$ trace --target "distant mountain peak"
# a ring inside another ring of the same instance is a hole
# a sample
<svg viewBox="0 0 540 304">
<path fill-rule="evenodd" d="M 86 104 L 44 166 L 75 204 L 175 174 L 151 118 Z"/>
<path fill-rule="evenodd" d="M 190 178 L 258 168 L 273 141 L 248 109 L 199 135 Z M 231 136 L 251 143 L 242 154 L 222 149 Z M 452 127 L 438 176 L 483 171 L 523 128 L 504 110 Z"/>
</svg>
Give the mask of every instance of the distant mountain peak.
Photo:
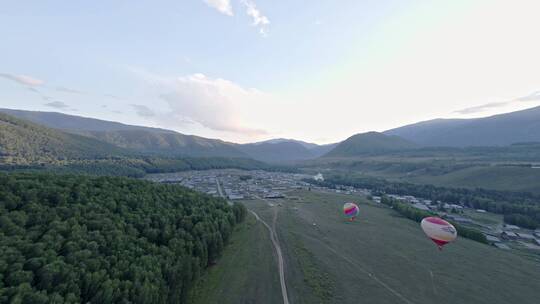
<svg viewBox="0 0 540 304">
<path fill-rule="evenodd" d="M 319 146 L 320 145 L 316 144 L 299 140 L 282 138 L 274 138 L 276 139 L 271 139 L 263 141 L 252 143 L 257 145 L 262 144 L 268 143 L 269 144 L 277 144 L 287 142 L 292 142 L 297 143 L 303 146 L 308 149 L 311 149 Z"/>
<path fill-rule="evenodd" d="M 384 133 L 388 135 L 396 135 L 423 146 L 443 146 L 456 147 L 479 146 L 505 146 L 520 142 L 535 142 L 540 141 L 540 107 L 536 107 L 528 109 L 481 118 L 465 119 L 436 119 L 417 123 L 385 131 Z"/>
<path fill-rule="evenodd" d="M 392 136 L 377 132 L 371 132 L 356 134 L 350 137 L 344 141 L 338 144 L 335 148 L 325 155 L 325 157 L 350 157 L 373 154 L 383 153 L 395 151 L 408 150 L 417 148 L 417 145 L 409 141 L 397 136 Z"/>
<path fill-rule="evenodd" d="M 318 145 L 316 144 L 294 139 L 277 138 L 249 144 L 240 145 L 242 151 L 251 157 L 258 160 L 270 162 L 287 162 L 314 159 L 317 158 L 325 154 L 336 146 L 337 144 Z"/>
</svg>

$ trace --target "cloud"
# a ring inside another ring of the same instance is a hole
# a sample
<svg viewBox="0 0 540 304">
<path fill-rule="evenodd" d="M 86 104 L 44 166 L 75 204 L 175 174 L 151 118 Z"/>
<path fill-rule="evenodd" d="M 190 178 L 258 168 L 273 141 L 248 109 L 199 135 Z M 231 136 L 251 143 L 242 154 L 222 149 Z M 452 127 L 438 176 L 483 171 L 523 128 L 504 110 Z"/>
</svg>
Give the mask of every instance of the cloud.
<svg viewBox="0 0 540 304">
<path fill-rule="evenodd" d="M 40 90 L 35 87 L 26 87 L 27 90 L 38 95 L 39 97 L 45 101 L 49 101 L 53 100 L 53 98 L 42 93 L 41 90 Z"/>
<path fill-rule="evenodd" d="M 511 102 L 491 102 L 493 103 L 489 103 L 477 106 L 467 108 L 455 111 L 455 113 L 462 114 L 472 114 L 476 113 L 483 112 L 490 109 L 502 107 L 507 105 Z"/>
<path fill-rule="evenodd" d="M 152 108 L 155 115 L 150 118 L 162 127 L 173 128 L 185 128 L 188 124 L 190 128 L 196 128 L 203 127 L 211 131 L 226 132 L 230 135 L 235 134 L 247 137 L 253 137 L 268 134 L 268 132 L 257 127 L 261 125 L 260 120 L 254 116 L 255 112 L 260 111 L 266 100 L 272 97 L 254 88 L 247 88 L 226 79 L 209 77 L 201 73 L 197 73 L 178 77 L 159 75 L 137 67 L 127 66 L 127 70 L 140 79 L 149 91 L 147 94 L 155 94 L 165 103 Z"/>
<path fill-rule="evenodd" d="M 540 101 L 540 91 L 536 91 L 526 96 L 520 97 L 515 100 L 518 101 Z"/>
<path fill-rule="evenodd" d="M 130 106 L 135 109 L 136 114 L 144 118 L 147 118 L 156 116 L 155 112 L 146 106 L 144 105 L 131 104 Z"/>
<path fill-rule="evenodd" d="M 51 102 L 54 98 L 46 95 L 42 92 L 42 88 L 46 89 L 49 87 L 44 85 L 45 81 L 30 76 L 22 75 L 17 75 L 6 73 L 0 73 L 0 77 L 13 81 L 19 84 L 24 86 L 24 88 L 31 92 L 36 94 L 45 101 L 50 102 L 45 105 L 57 108 L 64 108 L 66 107 L 59 105 L 63 102 Z M 57 86 L 59 87 L 54 88 L 57 92 L 80 95 L 89 96 L 95 95 L 113 99 L 121 100 L 123 99 L 115 95 L 107 94 L 96 94 L 62 86 Z"/>
<path fill-rule="evenodd" d="M 42 95 L 41 94 L 41 92 L 37 89 L 33 87 L 28 87 L 27 90 L 34 93 Z"/>
<path fill-rule="evenodd" d="M 531 94 L 513 99 L 508 101 L 487 103 L 482 105 L 466 108 L 459 110 L 455 111 L 454 113 L 462 114 L 466 115 L 467 114 L 472 114 L 479 113 L 483 112 L 487 110 L 498 108 L 518 103 L 534 101 L 540 101 L 540 91 L 536 91 Z"/>
<path fill-rule="evenodd" d="M 161 98 L 169 105 L 171 111 L 165 114 L 172 121 L 190 120 L 212 130 L 246 134 L 251 136 L 255 135 L 266 134 L 263 130 L 246 127 L 243 123 L 243 118 L 239 113 L 244 106 L 255 103 L 262 93 L 254 89 L 246 89 L 230 81 L 219 78 L 211 78 L 201 74 L 194 74 L 187 76 L 177 78 L 167 83 L 167 88 L 168 92 L 161 94 Z"/>
<path fill-rule="evenodd" d="M 17 75 L 5 73 L 0 73 L 0 77 L 19 83 L 19 84 L 32 87 L 37 86 L 43 85 L 45 82 L 42 80 L 34 78 L 29 76 L 23 75 Z"/>
<path fill-rule="evenodd" d="M 70 88 L 62 87 L 58 87 L 57 86 L 56 91 L 66 93 L 81 95 L 88 95 L 88 93 L 78 90 Z"/>
<path fill-rule="evenodd" d="M 44 104 L 46 106 L 58 109 L 64 109 L 69 108 L 69 106 L 63 102 L 59 101 L 55 101 L 51 102 Z"/>
<path fill-rule="evenodd" d="M 259 33 L 260 31 L 261 35 L 266 36 L 267 32 L 267 27 L 270 23 L 270 20 L 258 10 L 254 2 L 250 0 L 240 0 L 241 4 L 245 6 L 246 10 L 246 14 L 251 17 L 253 21 L 252 25 L 259 28 Z"/>
<path fill-rule="evenodd" d="M 233 16 L 232 6 L 230 2 L 230 0 L 203 0 L 207 5 L 217 10 L 224 15 Z"/>
<path fill-rule="evenodd" d="M 266 36 L 267 34 L 267 27 L 270 23 L 270 20 L 257 9 L 256 4 L 251 0 L 240 0 L 240 3 L 244 6 L 246 10 L 246 14 L 252 19 L 252 25 L 258 28 L 261 35 Z M 207 5 L 215 9 L 221 13 L 228 16 L 234 16 L 232 6 L 230 0 L 203 0 Z"/>
<path fill-rule="evenodd" d="M 118 100 L 121 100 L 122 98 L 115 95 L 109 94 L 104 94 L 106 95 L 102 95 L 105 97 Z"/>
</svg>

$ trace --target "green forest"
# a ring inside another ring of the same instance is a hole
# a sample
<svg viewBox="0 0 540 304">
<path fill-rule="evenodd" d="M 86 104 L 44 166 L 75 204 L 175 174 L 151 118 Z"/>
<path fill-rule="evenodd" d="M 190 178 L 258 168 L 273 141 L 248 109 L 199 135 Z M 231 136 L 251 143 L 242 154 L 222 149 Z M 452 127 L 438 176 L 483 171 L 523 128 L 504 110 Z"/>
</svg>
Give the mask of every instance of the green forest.
<svg viewBox="0 0 540 304">
<path fill-rule="evenodd" d="M 13 172 L 48 172 L 64 174 L 81 174 L 96 175 L 137 177 L 143 177 L 147 174 L 152 173 L 163 173 L 193 170 L 226 169 L 258 170 L 292 172 L 297 172 L 298 170 L 290 167 L 274 165 L 269 165 L 262 162 L 246 158 L 207 157 L 192 158 L 172 157 L 168 158 L 164 157 L 137 157 L 129 158 L 119 157 L 117 158 L 80 160 L 72 161 L 66 161 L 65 164 L 38 164 L 30 165 L 0 164 L 0 171 Z"/>
<path fill-rule="evenodd" d="M 234 226 L 246 217 L 246 209 L 241 204 L 229 206 L 225 200 L 213 198 L 175 185 L 164 185 L 121 177 L 91 177 L 87 176 L 16 173 L 0 173 L 0 303 L 183 303 L 187 292 L 205 268 L 215 263 L 232 233 Z"/>
</svg>

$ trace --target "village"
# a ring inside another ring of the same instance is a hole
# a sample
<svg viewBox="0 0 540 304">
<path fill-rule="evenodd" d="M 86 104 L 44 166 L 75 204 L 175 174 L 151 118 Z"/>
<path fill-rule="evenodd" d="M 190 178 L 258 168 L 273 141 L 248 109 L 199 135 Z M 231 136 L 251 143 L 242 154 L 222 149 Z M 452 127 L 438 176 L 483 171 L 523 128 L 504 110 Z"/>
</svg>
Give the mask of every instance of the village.
<svg viewBox="0 0 540 304">
<path fill-rule="evenodd" d="M 303 180 L 313 177 L 303 174 L 295 174 L 279 172 L 269 172 L 260 170 L 246 171 L 231 169 L 223 170 L 191 171 L 173 173 L 157 174 L 149 175 L 147 178 L 155 182 L 180 184 L 188 188 L 211 195 L 218 197 L 221 196 L 220 191 L 223 191 L 223 196 L 230 200 L 239 200 L 255 198 L 264 198 L 269 199 L 285 197 L 285 192 L 289 190 L 298 189 L 303 189 L 311 185 Z"/>
</svg>

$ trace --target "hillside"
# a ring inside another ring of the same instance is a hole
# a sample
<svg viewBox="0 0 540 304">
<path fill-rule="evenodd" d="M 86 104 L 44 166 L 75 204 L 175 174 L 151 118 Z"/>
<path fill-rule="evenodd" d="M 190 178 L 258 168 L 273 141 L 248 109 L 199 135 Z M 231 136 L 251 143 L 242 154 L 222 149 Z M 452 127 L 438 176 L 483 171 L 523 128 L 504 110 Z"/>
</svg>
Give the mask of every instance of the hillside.
<svg viewBox="0 0 540 304">
<path fill-rule="evenodd" d="M 358 134 L 352 136 L 340 143 L 333 149 L 331 151 L 324 155 L 324 157 L 350 157 L 398 151 L 408 150 L 416 148 L 417 145 L 397 136 L 390 136 L 376 132 L 370 132 L 366 133 Z"/>
<path fill-rule="evenodd" d="M 214 139 L 182 134 L 171 130 L 130 125 L 97 119 L 77 116 L 54 112 L 29 111 L 8 109 L 0 109 L 1 112 L 41 125 L 71 133 L 93 138 L 122 148 L 129 149 L 137 153 L 161 156 L 206 157 L 226 157 L 243 158 L 250 157 L 261 161 L 276 162 L 282 162 L 311 159 L 319 157 L 330 151 L 338 144 L 319 145 L 298 140 L 278 138 L 251 144 L 236 144 Z"/>
<path fill-rule="evenodd" d="M 139 153 L 166 156 L 210 157 L 248 157 L 238 149 L 235 144 L 229 143 L 219 140 L 211 139 L 195 136 L 191 136 L 169 131 L 158 131 L 139 129 L 131 130 L 99 131 L 88 131 L 80 132 L 80 134 L 100 140 L 123 148 L 130 149 Z"/>
<path fill-rule="evenodd" d="M 0 111 L 50 128 L 59 129 L 68 132 L 94 138 L 107 143 L 139 153 L 168 156 L 211 157 L 246 157 L 246 155 L 238 150 L 235 144 L 229 143 L 219 140 L 205 138 L 196 136 L 186 135 L 169 130 L 129 125 L 115 122 L 51 112 L 24 111 L 20 110 L 0 109 Z"/>
<path fill-rule="evenodd" d="M 143 130 L 161 132 L 168 131 L 163 129 L 154 128 L 130 125 L 109 121 L 72 115 L 62 113 L 54 112 L 31 111 L 10 109 L 0 108 L 0 112 L 41 125 L 51 128 L 60 129 L 68 131 L 108 131 L 131 130 Z"/>
<path fill-rule="evenodd" d="M 484 118 L 470 119 L 439 119 L 422 122 L 386 131 L 384 133 L 388 135 L 396 135 L 415 143 L 425 146 L 449 146 L 454 147 L 477 146 L 487 146 L 508 145 L 523 142 L 540 142 L 540 106 L 526 110 L 492 116 Z"/>
<path fill-rule="evenodd" d="M 100 141 L 75 134 L 71 134 L 41 126 L 1 113 L 0 114 L 0 158 L 2 163 L 6 164 L 52 163 L 62 160 L 73 159 L 82 159 L 107 157 L 113 155 L 125 155 L 129 153 L 122 149 Z"/>
</svg>

